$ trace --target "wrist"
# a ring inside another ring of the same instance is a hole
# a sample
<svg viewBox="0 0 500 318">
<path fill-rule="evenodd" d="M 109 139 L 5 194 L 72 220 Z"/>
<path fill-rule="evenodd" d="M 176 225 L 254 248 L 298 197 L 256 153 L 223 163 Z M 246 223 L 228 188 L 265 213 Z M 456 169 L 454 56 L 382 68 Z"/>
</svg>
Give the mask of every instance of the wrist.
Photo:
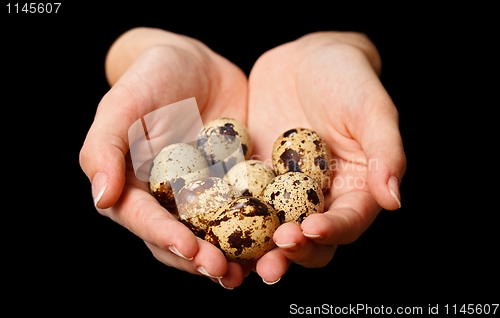
<svg viewBox="0 0 500 318">
<path fill-rule="evenodd" d="M 354 48 L 360 50 L 367 59 L 377 75 L 380 75 L 381 69 L 381 59 L 378 51 L 374 43 L 364 33 L 356 32 L 334 31 L 324 31 L 320 32 L 309 33 L 298 40 L 314 42 L 318 45 L 335 45 L 344 46 L 346 45 Z"/>
</svg>

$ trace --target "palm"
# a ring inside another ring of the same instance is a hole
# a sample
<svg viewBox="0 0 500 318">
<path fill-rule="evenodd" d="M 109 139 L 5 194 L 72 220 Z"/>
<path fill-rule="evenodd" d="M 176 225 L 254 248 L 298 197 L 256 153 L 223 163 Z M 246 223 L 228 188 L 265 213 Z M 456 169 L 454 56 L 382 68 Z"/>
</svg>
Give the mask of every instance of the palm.
<svg viewBox="0 0 500 318">
<path fill-rule="evenodd" d="M 196 114 L 185 114 L 193 109 L 184 104 L 182 109 L 170 111 L 167 105 L 194 97 L 201 116 L 202 123 L 217 117 L 232 117 L 246 123 L 247 81 L 243 73 L 232 63 L 210 51 L 212 65 L 204 61 L 195 59 L 184 52 L 175 52 L 175 49 L 167 49 L 159 48 L 159 52 L 146 52 L 130 68 L 116 84 L 110 92 L 118 94 L 122 105 L 128 105 L 127 109 L 134 109 L 133 113 L 127 115 L 127 120 L 135 120 L 134 124 L 127 123 L 132 130 L 138 124 L 145 125 L 148 131 L 149 143 L 155 151 L 159 151 L 162 147 L 171 142 L 170 136 L 190 135 L 184 129 L 189 127 L 175 126 L 186 117 L 196 118 Z M 131 174 L 126 180 L 145 189 L 147 184 L 138 180 Z M 133 152 L 137 149 L 131 149 L 132 157 L 135 155 L 143 161 L 148 159 L 139 157 L 150 156 L 150 152 L 141 156 Z M 143 138 L 144 133 L 139 127 L 137 136 L 128 135 L 133 138 Z M 132 166 L 130 156 L 127 165 Z M 148 79 L 139 81 L 133 80 L 137 78 Z M 142 123 L 138 121 L 137 116 L 142 118 Z M 179 128 L 184 133 L 178 133 Z M 145 180 L 142 175 L 139 179 Z M 134 139 L 128 142 L 133 143 Z M 210 68 L 210 72 L 205 71 Z"/>
<path fill-rule="evenodd" d="M 250 78 L 250 99 L 248 122 L 249 128 L 256 141 L 255 154 L 267 161 L 271 156 L 272 146 L 279 134 L 296 127 L 308 127 L 314 129 L 324 138 L 331 149 L 334 156 L 330 166 L 334 171 L 331 195 L 335 197 L 353 191 L 368 191 L 366 181 L 368 166 L 367 158 L 360 145 L 354 138 L 348 123 L 350 116 L 362 116 L 363 98 L 352 99 L 348 92 L 356 89 L 356 96 L 361 98 L 370 87 L 370 77 L 374 77 L 375 73 L 358 74 L 351 83 L 346 80 L 349 70 L 345 67 L 344 72 L 339 76 L 338 64 L 347 65 L 349 61 L 343 61 L 332 66 L 324 62 L 333 59 L 328 50 L 314 52 L 302 53 L 300 43 L 289 43 L 273 50 L 262 56 L 252 71 Z"/>
</svg>

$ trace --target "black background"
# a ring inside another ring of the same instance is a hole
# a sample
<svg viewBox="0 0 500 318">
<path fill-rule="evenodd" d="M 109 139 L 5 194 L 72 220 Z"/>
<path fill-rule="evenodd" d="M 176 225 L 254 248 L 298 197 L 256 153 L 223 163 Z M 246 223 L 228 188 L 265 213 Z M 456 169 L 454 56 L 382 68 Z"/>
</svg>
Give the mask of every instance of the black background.
<svg viewBox="0 0 500 318">
<path fill-rule="evenodd" d="M 326 7 L 312 2 L 306 7 L 287 4 L 287 8 L 273 9 L 263 4 L 245 4 L 238 7 L 210 5 L 150 5 L 142 2 L 114 7 L 103 7 L 88 3 L 72 4 L 63 3 L 58 14 L 7 14 L 6 5 L 2 7 L 1 55 L 2 59 L 3 131 L 6 158 L 4 164 L 9 186 L 3 200 L 13 204 L 4 206 L 4 261 L 15 282 L 3 286 L 11 297 L 37 301 L 36 309 L 50 312 L 65 311 L 63 304 L 69 304 L 70 312 L 103 310 L 153 312 L 168 316 L 176 314 L 288 314 L 290 304 L 317 306 L 325 303 L 337 306 L 366 303 L 375 306 L 420 306 L 453 304 L 500 302 L 498 263 L 499 237 L 494 220 L 499 209 L 491 205 L 498 187 L 494 159 L 486 140 L 495 134 L 486 122 L 494 102 L 484 99 L 492 85 L 482 84 L 489 69 L 493 38 L 483 37 L 488 25 L 471 21 L 487 11 L 457 11 L 417 8 L 346 6 L 333 3 Z M 366 33 L 378 48 L 382 58 L 382 82 L 397 106 L 408 165 L 401 189 L 403 207 L 397 211 L 382 211 L 371 227 L 354 243 L 339 247 L 334 259 L 325 268 L 307 269 L 293 265 L 277 285 L 266 286 L 254 272 L 236 289 L 228 291 L 207 279 L 167 267 L 156 260 L 139 238 L 97 213 L 93 207 L 89 181 L 79 167 L 78 154 L 99 102 L 109 88 L 104 75 L 104 60 L 108 47 L 122 33 L 135 26 L 157 27 L 195 37 L 239 66 L 248 74 L 255 60 L 265 51 L 313 31 L 330 30 L 360 31 Z"/>
</svg>

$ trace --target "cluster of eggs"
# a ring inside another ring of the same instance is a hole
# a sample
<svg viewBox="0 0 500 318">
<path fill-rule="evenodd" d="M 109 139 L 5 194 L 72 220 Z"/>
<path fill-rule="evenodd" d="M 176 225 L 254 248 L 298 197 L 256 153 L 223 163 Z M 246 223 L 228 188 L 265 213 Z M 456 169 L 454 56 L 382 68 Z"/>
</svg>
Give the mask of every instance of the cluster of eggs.
<svg viewBox="0 0 500 318">
<path fill-rule="evenodd" d="M 272 155 L 272 168 L 263 162 L 251 159 L 252 151 L 252 141 L 246 127 L 237 120 L 229 118 L 219 118 L 206 123 L 199 133 L 195 144 L 176 143 L 163 148 L 153 160 L 149 181 L 151 193 L 161 205 L 174 214 L 197 236 L 213 244 L 223 251 L 228 260 L 236 261 L 257 259 L 274 247 L 273 234 L 278 227 L 285 222 L 301 223 L 305 217 L 312 213 L 322 213 L 324 209 L 324 191 L 329 188 L 331 173 L 328 164 L 331 158 L 331 154 L 326 144 L 314 131 L 304 128 L 292 129 L 279 136 L 274 145 Z"/>
</svg>

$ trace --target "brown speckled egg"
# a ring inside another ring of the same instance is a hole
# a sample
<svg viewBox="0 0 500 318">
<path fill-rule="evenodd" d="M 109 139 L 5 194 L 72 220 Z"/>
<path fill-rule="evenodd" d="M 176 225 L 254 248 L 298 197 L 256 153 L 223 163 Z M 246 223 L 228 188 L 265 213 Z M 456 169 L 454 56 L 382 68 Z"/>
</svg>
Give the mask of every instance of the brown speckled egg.
<svg viewBox="0 0 500 318">
<path fill-rule="evenodd" d="M 235 198 L 234 191 L 228 183 L 221 178 L 211 177 L 207 177 L 187 184 L 181 189 L 176 197 L 179 216 L 179 220 L 183 223 L 197 236 L 204 238 L 209 223 L 214 220 L 216 211 L 223 206 L 229 203 Z"/>
<path fill-rule="evenodd" d="M 276 176 L 265 189 L 262 195 L 262 199 L 273 207 L 284 222 L 293 222 L 297 224 L 301 224 L 305 217 L 313 213 L 324 213 L 324 195 L 316 180 L 305 174 L 300 172 L 289 172 L 284 174 Z"/>
<path fill-rule="evenodd" d="M 259 258 L 267 252 L 274 248 L 273 234 L 280 224 L 279 219 L 274 209 L 269 205 L 256 198 L 248 197 L 236 199 L 220 209 L 217 213 L 216 220 L 213 221 L 207 232 L 205 240 L 212 243 L 223 251 L 227 259 L 232 261 L 255 260 Z"/>
<path fill-rule="evenodd" d="M 226 174 L 224 178 L 235 190 L 240 196 L 260 197 L 260 196 L 264 189 L 275 176 L 274 170 L 262 161 L 254 160 L 247 160 L 237 164 Z"/>
<path fill-rule="evenodd" d="M 204 155 L 209 165 L 213 165 L 219 162 L 223 162 L 228 166 L 227 169 L 228 170 L 237 163 L 250 158 L 252 153 L 252 141 L 249 133 L 246 127 L 240 122 L 231 118 L 217 118 L 206 123 L 198 135 L 197 142 L 197 147 Z"/>
<path fill-rule="evenodd" d="M 149 177 L 150 192 L 162 206 L 174 214 L 177 214 L 177 209 L 175 199 L 176 194 L 185 184 L 208 176 L 208 166 L 203 156 L 200 151 L 191 145 L 180 143 L 176 143 L 165 147 L 154 158 Z"/>
<path fill-rule="evenodd" d="M 289 130 L 280 136 L 273 145 L 272 158 L 273 167 L 277 175 L 283 174 L 287 172 L 302 172 L 316 179 L 320 185 L 322 191 L 326 191 L 330 186 L 332 172 L 330 166 L 332 155 L 325 142 L 316 132 L 306 128 L 298 128 Z"/>
</svg>

